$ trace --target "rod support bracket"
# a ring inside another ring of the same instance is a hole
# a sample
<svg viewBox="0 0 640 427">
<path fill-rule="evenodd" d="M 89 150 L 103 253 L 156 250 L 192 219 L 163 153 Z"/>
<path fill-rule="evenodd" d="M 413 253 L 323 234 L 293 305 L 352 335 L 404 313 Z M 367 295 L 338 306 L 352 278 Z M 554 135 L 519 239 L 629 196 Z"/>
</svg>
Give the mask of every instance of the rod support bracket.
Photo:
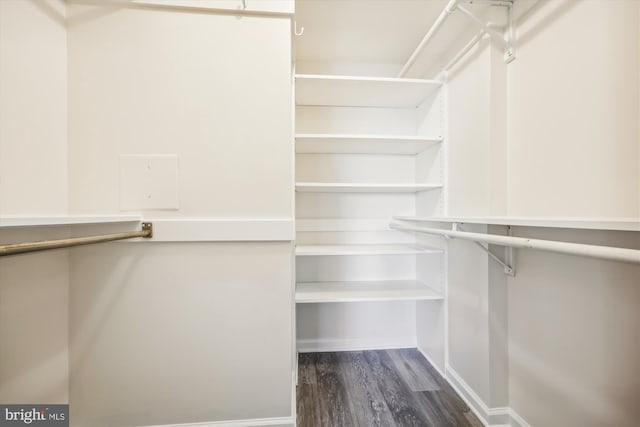
<svg viewBox="0 0 640 427">
<path fill-rule="evenodd" d="M 515 269 L 511 266 L 507 265 L 503 270 L 506 275 L 513 277 L 515 277 Z"/>
<path fill-rule="evenodd" d="M 143 222 L 142 225 L 142 231 L 148 232 L 147 233 L 147 234 L 142 237 L 144 238 L 152 238 L 153 236 L 153 227 L 152 223 L 148 222 Z"/>
<path fill-rule="evenodd" d="M 507 17 L 507 23 L 505 28 L 501 31 L 497 30 L 491 22 L 487 22 L 480 17 L 476 15 L 473 11 L 462 6 L 458 6 L 457 9 L 476 25 L 482 31 L 490 36 L 494 40 L 501 44 L 504 49 L 504 53 L 503 60 L 508 64 L 512 62 L 516 59 L 514 26 L 513 1 L 507 0 L 466 0 L 467 4 L 471 5 L 475 3 L 485 3 L 494 6 L 501 6 L 506 9 Z"/>
<path fill-rule="evenodd" d="M 477 241 L 473 242 L 481 249 L 491 258 L 496 262 L 503 267 L 503 271 L 507 276 L 515 277 L 516 271 L 513 262 L 514 262 L 513 251 L 514 248 L 510 247 L 505 247 L 505 261 L 503 261 L 497 256 L 490 251 L 489 247 Z M 460 224 L 454 223 L 453 231 L 464 231 Z M 510 237 L 511 235 L 511 228 L 512 227 L 508 226 L 507 232 Z"/>
<path fill-rule="evenodd" d="M 461 224 L 455 222 L 451 224 L 452 231 L 459 231 L 460 226 Z M 444 235 L 445 239 L 447 240 L 451 240 L 452 238 L 452 237 L 448 235 Z"/>
<path fill-rule="evenodd" d="M 508 245 L 505 249 L 505 264 L 504 273 L 514 278 L 516 274 L 515 261 L 516 263 L 515 252 L 515 248 Z M 509 224 L 506 231 L 509 237 L 513 237 L 512 228 Z"/>
</svg>

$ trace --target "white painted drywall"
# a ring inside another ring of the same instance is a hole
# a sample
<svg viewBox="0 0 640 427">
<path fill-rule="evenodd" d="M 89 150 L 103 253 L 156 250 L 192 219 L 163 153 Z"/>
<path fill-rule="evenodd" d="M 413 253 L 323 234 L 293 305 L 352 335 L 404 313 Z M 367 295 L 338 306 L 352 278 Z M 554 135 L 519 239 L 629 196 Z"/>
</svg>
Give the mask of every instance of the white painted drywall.
<svg viewBox="0 0 640 427">
<path fill-rule="evenodd" d="M 489 371 L 489 347 L 488 314 L 489 310 L 488 289 L 488 268 L 487 257 L 474 245 L 468 242 L 459 240 L 450 240 L 448 244 L 448 278 L 449 340 L 449 364 L 484 401 L 488 403 L 490 396 Z M 477 226 L 467 226 L 464 230 L 475 232 L 486 232 L 486 226 Z"/>
<path fill-rule="evenodd" d="M 71 258 L 70 323 L 72 420 L 75 425 L 110 426 L 171 424 L 257 418 L 283 417 L 291 415 L 292 345 L 291 242 L 278 243 L 203 243 L 111 244 L 74 250 Z"/>
<path fill-rule="evenodd" d="M 518 59 L 508 67 L 508 137 L 509 141 L 508 158 L 508 211 L 509 215 L 545 216 L 638 217 L 640 198 L 640 169 L 637 162 L 640 139 L 637 121 L 639 107 L 638 2 L 631 0 L 614 1 L 594 0 L 580 1 L 540 1 L 518 24 Z"/>
<path fill-rule="evenodd" d="M 569 427 L 613 425 L 618 426 L 635 426 L 640 415 L 638 404 L 640 397 L 640 314 L 637 307 L 640 302 L 640 266 L 532 251 L 520 250 L 517 255 L 517 276 L 509 279 L 509 348 L 510 406 L 532 426 L 560 425 Z M 640 237 L 638 233 L 514 228 L 514 234 L 519 236 L 553 240 L 563 240 L 640 249 Z"/>
<path fill-rule="evenodd" d="M 67 209 L 67 58 L 64 2 L 58 1 L 28 1 L 11 0 L 0 2 L 0 215 L 65 214 Z"/>
<path fill-rule="evenodd" d="M 20 404 L 40 402 L 44 404 L 68 404 L 68 376 L 69 372 L 68 341 L 68 254 L 66 250 L 56 252 L 14 256 L 0 259 L 0 348 L 0 400 L 5 404 Z M 36 231 L 10 230 L 0 230 L 0 240 L 4 243 L 68 237 L 68 231 L 40 229 Z"/>
<path fill-rule="evenodd" d="M 26 1 L 10 0 L 0 2 L 0 215 L 32 215 L 65 214 L 67 209 L 67 58 L 64 2 L 54 1 Z M 65 250 L 51 253 L 0 259 L 0 403 L 31 403 L 68 404 L 68 255 Z M 38 228 L 31 230 L 0 230 L 0 242 L 7 243 L 67 237 L 67 229 L 50 230 Z"/>
<path fill-rule="evenodd" d="M 608 217 L 638 217 L 640 198 L 639 126 L 639 86 L 640 4 L 636 1 L 557 1 L 541 3 L 530 12 L 519 26 L 519 59 L 509 67 L 509 214 Z M 596 426 L 597 425 L 637 425 L 640 387 L 638 370 L 640 322 L 635 309 L 640 301 L 637 285 L 640 281 L 640 269 L 624 264 L 522 251 L 518 255 L 518 275 L 509 281 L 509 336 L 510 406 L 532 425 Z M 542 238 L 638 248 L 640 244 L 638 233 L 518 230 Z"/>
<path fill-rule="evenodd" d="M 272 218 L 292 217 L 292 159 L 290 19 L 240 16 L 206 12 L 153 9 L 94 7 L 69 4 L 69 89 L 70 205 L 72 212 L 117 212 L 119 208 L 118 156 L 128 154 L 177 154 L 179 211 L 144 210 L 157 216 L 171 217 Z"/>
<path fill-rule="evenodd" d="M 118 212 L 122 185 L 119 181 L 119 155 L 178 155 L 178 208 L 154 205 L 144 215 L 188 222 L 192 219 L 293 219 L 293 139 L 292 134 L 290 20 L 285 17 L 236 16 L 208 11 L 149 7 L 98 7 L 69 4 L 69 90 L 70 212 Z M 291 242 L 195 243 L 129 243 L 74 250 L 71 256 L 70 337 L 72 419 L 75 425 L 114 426 L 165 424 L 292 417 L 293 336 L 293 276 Z M 137 169 L 131 176 L 146 176 Z M 174 201 L 162 193 L 161 199 Z"/>
<path fill-rule="evenodd" d="M 490 128 L 491 124 L 490 117 L 491 106 L 490 87 L 491 74 L 490 49 L 484 40 L 466 59 L 450 72 L 447 86 L 449 102 L 448 132 L 449 158 L 448 183 L 449 201 L 448 206 L 449 214 L 453 216 L 474 212 L 477 216 L 490 215 Z"/>
<path fill-rule="evenodd" d="M 565 217 L 637 217 L 640 192 L 639 165 L 638 98 L 640 4 L 636 1 L 542 1 L 525 15 L 518 28 L 518 59 L 507 67 L 506 121 L 491 120 L 488 127 L 480 121 L 489 114 L 496 114 L 496 96 L 502 96 L 496 76 L 504 72 L 504 66 L 494 61 L 488 71 L 483 52 L 461 64 L 459 72 L 450 76 L 451 164 L 450 213 L 482 216 L 497 198 L 496 187 L 502 185 L 492 166 L 506 170 L 506 215 Z M 640 320 L 636 313 L 639 297 L 640 271 L 631 265 L 522 250 L 517 251 L 516 277 L 506 280 L 508 297 L 504 292 L 505 276 L 471 242 L 449 242 L 449 363 L 489 408 L 508 406 L 532 425 L 592 426 L 605 425 L 631 426 L 637 424 L 640 389 L 638 370 Z M 635 233 L 515 228 L 514 235 L 636 248 L 640 247 L 640 237 Z M 506 132 L 507 138 L 504 152 L 490 150 L 497 132 Z M 466 152 L 480 162 L 476 164 L 463 156 L 465 143 L 473 150 L 480 141 L 486 141 L 481 153 Z M 490 80 L 477 79 L 475 84 L 462 84 L 484 71 Z M 504 324 L 494 322 L 504 317 L 505 297 L 509 311 Z M 508 374 L 508 385 L 501 382 Z"/>
</svg>

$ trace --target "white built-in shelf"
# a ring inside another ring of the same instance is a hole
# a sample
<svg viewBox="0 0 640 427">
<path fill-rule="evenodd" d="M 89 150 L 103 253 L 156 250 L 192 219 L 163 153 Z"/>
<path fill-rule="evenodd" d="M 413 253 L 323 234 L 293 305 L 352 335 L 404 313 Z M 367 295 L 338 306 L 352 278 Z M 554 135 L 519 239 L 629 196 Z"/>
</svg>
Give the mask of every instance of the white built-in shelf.
<svg viewBox="0 0 640 427">
<path fill-rule="evenodd" d="M 368 244 L 366 245 L 297 245 L 295 251 L 296 256 L 335 256 L 358 255 L 400 255 L 423 254 L 433 254 L 442 253 L 441 249 L 434 248 L 410 244 Z"/>
<path fill-rule="evenodd" d="M 389 218 L 298 218 L 295 224 L 297 232 L 328 232 L 351 231 L 390 231 Z"/>
<path fill-rule="evenodd" d="M 430 147 L 442 142 L 442 137 L 427 137 L 395 135 L 365 135 L 343 134 L 296 134 L 296 152 L 302 154 L 308 153 L 313 154 L 386 154 L 415 155 Z"/>
<path fill-rule="evenodd" d="M 443 300 L 442 294 L 417 281 L 406 281 L 372 281 L 350 282 L 307 282 L 297 283 L 295 297 L 296 303 L 315 303 L 348 302 L 389 301 L 418 300 Z"/>
<path fill-rule="evenodd" d="M 577 229 L 586 229 L 620 231 L 640 231 L 640 218 L 585 218 L 541 217 L 420 217 L 398 216 L 393 219 L 418 222 L 443 223 L 461 223 L 495 225 L 504 225 L 530 227 L 539 227 Z"/>
<path fill-rule="evenodd" d="M 121 223 L 139 222 L 143 220 L 142 215 L 83 215 L 79 216 L 73 215 L 61 215 L 57 216 L 4 216 L 0 217 L 0 228 L 51 226 L 64 226 L 88 224 Z"/>
<path fill-rule="evenodd" d="M 415 193 L 443 188 L 441 184 L 396 183 L 328 183 L 306 182 L 298 182 L 296 185 L 296 191 L 301 192 L 339 193 Z"/>
<path fill-rule="evenodd" d="M 432 80 L 344 76 L 296 74 L 296 95 L 296 105 L 301 106 L 375 107 L 386 108 L 415 108 L 436 92 L 442 86 L 442 82 Z"/>
</svg>

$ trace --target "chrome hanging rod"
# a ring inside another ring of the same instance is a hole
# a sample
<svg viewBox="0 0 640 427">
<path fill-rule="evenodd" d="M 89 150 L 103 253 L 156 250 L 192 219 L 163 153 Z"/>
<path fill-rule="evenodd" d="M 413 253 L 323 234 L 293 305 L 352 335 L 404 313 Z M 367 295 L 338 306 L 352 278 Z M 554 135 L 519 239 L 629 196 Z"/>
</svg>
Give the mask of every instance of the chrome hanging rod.
<svg viewBox="0 0 640 427">
<path fill-rule="evenodd" d="M 14 244 L 0 245 L 0 257 L 35 252 L 72 247 L 120 240 L 136 238 L 151 238 L 153 234 L 152 224 L 146 222 L 142 224 L 142 230 L 91 236 L 63 239 L 31 242 Z"/>
<path fill-rule="evenodd" d="M 640 264 L 640 250 L 603 246 L 544 240 L 507 236 L 502 236 L 489 234 L 431 228 L 411 226 L 395 222 L 391 222 L 390 228 L 403 231 L 410 231 L 462 239 L 509 247 L 519 248 L 523 248 L 596 258 L 631 263 Z"/>
</svg>

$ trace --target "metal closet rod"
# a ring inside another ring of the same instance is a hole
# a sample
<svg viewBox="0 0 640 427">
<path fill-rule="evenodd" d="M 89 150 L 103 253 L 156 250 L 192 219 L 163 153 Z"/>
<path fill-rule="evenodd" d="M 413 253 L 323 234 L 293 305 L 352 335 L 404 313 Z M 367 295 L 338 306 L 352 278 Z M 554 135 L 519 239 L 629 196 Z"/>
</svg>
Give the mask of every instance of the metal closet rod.
<svg viewBox="0 0 640 427">
<path fill-rule="evenodd" d="M 35 252 L 72 247 L 120 240 L 136 238 L 150 238 L 153 236 L 152 223 L 143 222 L 141 231 L 136 231 L 116 233 L 81 237 L 64 239 L 30 242 L 4 245 L 0 245 L 0 257 Z"/>
<path fill-rule="evenodd" d="M 549 251 L 552 252 L 596 258 L 631 263 L 640 264 L 640 250 L 615 247 L 571 243 L 567 242 L 543 240 L 508 236 L 504 236 L 480 233 L 413 226 L 391 222 L 390 228 L 403 231 L 410 231 L 461 239 L 509 247 Z"/>
<path fill-rule="evenodd" d="M 418 56 L 439 30 L 449 16 L 457 10 L 461 12 L 476 24 L 480 28 L 480 33 L 472 39 L 472 41 L 465 46 L 460 54 L 446 66 L 444 72 L 454 64 L 479 41 L 484 34 L 489 34 L 495 39 L 500 41 L 507 49 L 510 49 L 510 43 L 513 38 L 511 31 L 509 37 L 509 42 L 502 37 L 499 32 L 495 30 L 488 24 L 484 23 L 468 10 L 461 5 L 461 3 L 473 4 L 475 2 L 499 6 L 508 6 L 511 14 L 513 2 L 512 0 L 450 0 L 447 4 L 434 23 L 430 28 L 411 55 L 398 74 L 398 78 L 403 78 L 415 62 Z"/>
<path fill-rule="evenodd" d="M 455 11 L 460 0 L 450 0 L 419 44 L 414 51 L 401 70 L 398 77 L 404 77 L 404 76 L 413 64 L 421 52 L 437 32 L 445 21 L 447 17 Z"/>
</svg>

